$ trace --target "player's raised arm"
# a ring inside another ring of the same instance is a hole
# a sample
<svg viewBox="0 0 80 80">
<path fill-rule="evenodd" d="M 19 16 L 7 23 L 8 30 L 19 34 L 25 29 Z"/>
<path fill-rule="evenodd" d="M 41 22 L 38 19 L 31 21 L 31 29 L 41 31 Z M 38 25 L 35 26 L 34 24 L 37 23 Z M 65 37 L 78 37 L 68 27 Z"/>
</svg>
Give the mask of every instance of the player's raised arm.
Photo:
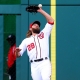
<svg viewBox="0 0 80 80">
<path fill-rule="evenodd" d="M 50 34 L 54 24 L 54 21 L 52 17 L 46 12 L 41 8 L 40 9 L 36 10 L 40 13 L 46 18 L 47 22 L 47 23 L 42 31 L 44 33 L 45 33 L 46 36 L 50 36 Z"/>
<path fill-rule="evenodd" d="M 52 17 L 46 12 L 41 8 L 37 10 L 39 12 L 46 18 L 48 23 L 53 24 L 54 24 L 54 21 Z"/>
</svg>

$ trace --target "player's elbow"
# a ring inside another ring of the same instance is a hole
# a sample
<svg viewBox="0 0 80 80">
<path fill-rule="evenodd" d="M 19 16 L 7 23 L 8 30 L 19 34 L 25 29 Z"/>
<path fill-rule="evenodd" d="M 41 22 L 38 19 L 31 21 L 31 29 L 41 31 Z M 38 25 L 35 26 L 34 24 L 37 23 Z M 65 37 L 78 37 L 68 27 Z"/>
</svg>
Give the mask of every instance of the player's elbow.
<svg viewBox="0 0 80 80">
<path fill-rule="evenodd" d="M 49 24 L 53 25 L 54 24 L 54 20 L 52 20 L 48 21 Z"/>
<path fill-rule="evenodd" d="M 54 19 L 51 17 L 48 21 L 48 23 L 53 24 L 54 24 Z"/>
</svg>

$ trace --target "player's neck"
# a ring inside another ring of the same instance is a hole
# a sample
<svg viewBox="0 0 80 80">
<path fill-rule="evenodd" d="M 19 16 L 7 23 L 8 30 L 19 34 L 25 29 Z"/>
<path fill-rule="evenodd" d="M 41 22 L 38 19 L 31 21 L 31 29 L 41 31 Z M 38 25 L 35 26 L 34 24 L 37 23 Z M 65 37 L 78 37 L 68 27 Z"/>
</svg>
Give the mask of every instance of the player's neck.
<svg viewBox="0 0 80 80">
<path fill-rule="evenodd" d="M 33 36 L 36 36 L 38 34 L 36 33 L 32 33 Z"/>
</svg>

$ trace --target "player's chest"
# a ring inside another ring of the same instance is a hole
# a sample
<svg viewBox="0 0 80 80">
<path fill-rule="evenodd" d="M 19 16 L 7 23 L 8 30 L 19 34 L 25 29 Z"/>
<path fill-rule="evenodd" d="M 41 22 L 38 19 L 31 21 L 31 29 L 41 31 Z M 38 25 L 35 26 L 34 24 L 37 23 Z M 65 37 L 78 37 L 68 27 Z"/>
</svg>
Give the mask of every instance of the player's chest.
<svg viewBox="0 0 80 80">
<path fill-rule="evenodd" d="M 30 40 L 29 38 L 29 41 L 27 45 L 28 52 L 29 51 L 30 51 L 36 48 L 37 47 L 38 48 L 44 44 L 46 40 L 45 36 L 43 35 L 39 35 L 35 36 L 34 37 L 32 36 Z"/>
</svg>

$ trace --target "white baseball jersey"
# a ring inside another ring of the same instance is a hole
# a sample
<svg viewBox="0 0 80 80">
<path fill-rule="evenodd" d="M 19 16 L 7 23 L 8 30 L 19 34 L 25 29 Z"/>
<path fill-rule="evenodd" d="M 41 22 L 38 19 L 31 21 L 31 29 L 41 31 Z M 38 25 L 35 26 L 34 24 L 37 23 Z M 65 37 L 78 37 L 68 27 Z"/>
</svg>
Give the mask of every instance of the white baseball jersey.
<svg viewBox="0 0 80 80">
<path fill-rule="evenodd" d="M 30 60 L 34 60 L 46 57 L 49 57 L 49 38 L 53 25 L 48 23 L 47 23 L 42 31 L 38 34 L 34 36 L 32 34 L 29 38 L 25 38 L 19 46 L 20 49 L 23 49 L 20 51 L 21 57 L 26 49 L 27 49 L 27 53 L 29 57 Z"/>
</svg>

